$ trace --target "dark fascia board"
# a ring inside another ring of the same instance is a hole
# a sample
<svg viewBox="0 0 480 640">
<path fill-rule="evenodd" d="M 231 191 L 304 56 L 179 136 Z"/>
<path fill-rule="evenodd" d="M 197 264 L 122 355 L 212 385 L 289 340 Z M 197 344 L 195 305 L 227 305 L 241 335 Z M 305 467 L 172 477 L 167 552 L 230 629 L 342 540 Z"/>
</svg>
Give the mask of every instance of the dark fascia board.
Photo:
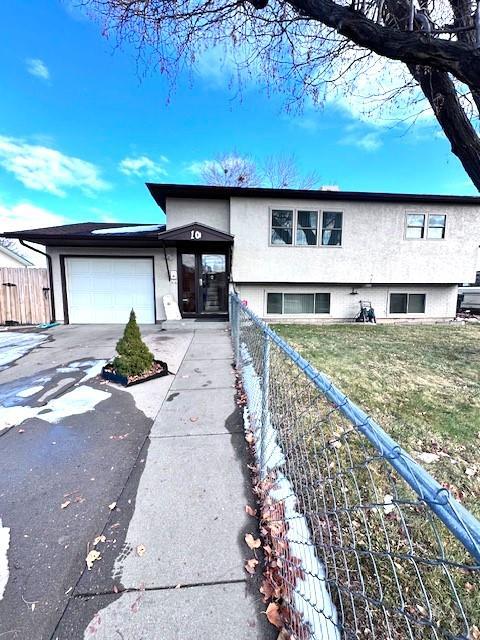
<svg viewBox="0 0 480 640">
<path fill-rule="evenodd" d="M 145 183 L 148 189 L 159 207 L 166 213 L 166 198 L 204 199 L 228 199 L 233 197 L 244 198 L 287 199 L 332 201 L 373 202 L 382 202 L 416 204 L 456 204 L 476 206 L 480 206 L 480 196 L 468 196 L 448 195 L 366 192 L 337 191 L 329 190 L 275 189 L 268 188 L 234 187 L 180 184 L 169 184 Z"/>
<path fill-rule="evenodd" d="M 74 247 L 78 246 L 85 247 L 139 247 L 152 248 L 160 246 L 156 237 L 143 238 L 133 238 L 132 236 L 124 237 L 109 237 L 101 236 L 97 239 L 94 239 L 90 236 L 50 235 L 19 233 L 8 236 L 11 237 L 46 246 L 59 247 Z"/>
</svg>

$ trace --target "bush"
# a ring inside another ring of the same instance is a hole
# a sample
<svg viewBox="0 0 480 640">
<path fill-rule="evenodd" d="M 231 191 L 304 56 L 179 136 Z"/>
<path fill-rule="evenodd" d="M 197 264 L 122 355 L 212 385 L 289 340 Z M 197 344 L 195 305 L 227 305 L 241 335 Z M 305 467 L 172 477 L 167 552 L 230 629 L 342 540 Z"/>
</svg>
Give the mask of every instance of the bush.
<svg viewBox="0 0 480 640">
<path fill-rule="evenodd" d="M 132 309 L 129 320 L 125 328 L 123 336 L 117 343 L 116 348 L 118 354 L 113 361 L 113 366 L 116 372 L 124 376 L 135 376 L 144 374 L 151 369 L 153 363 L 154 357 L 142 339 L 136 318 L 134 310 Z"/>
</svg>

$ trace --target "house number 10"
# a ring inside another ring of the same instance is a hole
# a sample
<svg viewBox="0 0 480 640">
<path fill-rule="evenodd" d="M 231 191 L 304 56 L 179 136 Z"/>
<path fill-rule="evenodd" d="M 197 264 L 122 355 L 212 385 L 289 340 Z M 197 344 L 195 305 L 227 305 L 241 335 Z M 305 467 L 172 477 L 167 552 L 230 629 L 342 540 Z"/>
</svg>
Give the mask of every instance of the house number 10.
<svg viewBox="0 0 480 640">
<path fill-rule="evenodd" d="M 200 231 L 196 230 L 191 230 L 191 240 L 197 240 L 201 239 L 202 235 L 202 234 Z"/>
</svg>

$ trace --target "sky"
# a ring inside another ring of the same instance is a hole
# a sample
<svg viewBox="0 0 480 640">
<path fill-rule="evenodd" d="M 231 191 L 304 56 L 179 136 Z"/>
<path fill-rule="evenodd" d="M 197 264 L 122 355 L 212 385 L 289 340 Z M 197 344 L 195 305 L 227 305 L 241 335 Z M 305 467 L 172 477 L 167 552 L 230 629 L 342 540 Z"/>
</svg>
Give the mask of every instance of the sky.
<svg viewBox="0 0 480 640">
<path fill-rule="evenodd" d="M 469 194 L 477 193 L 438 127 L 428 116 L 412 126 L 360 115 L 357 100 L 333 97 L 320 109 L 307 105 L 302 113 L 287 113 L 284 96 L 266 93 L 261 77 L 250 81 L 239 98 L 231 83 L 227 65 L 222 67 L 215 58 L 208 59 L 189 75 L 179 75 L 173 93 L 166 78 L 154 71 L 139 71 L 134 49 L 120 48 L 103 36 L 100 25 L 84 17 L 68 0 L 10 0 L 3 5 L 0 32 L 0 231 L 85 221 L 160 223 L 165 218 L 147 191 L 144 182 L 200 183 L 199 167 L 225 151 L 262 158 L 273 155 L 295 154 L 302 172 L 316 171 L 324 185 L 337 185 L 342 190 Z"/>
</svg>

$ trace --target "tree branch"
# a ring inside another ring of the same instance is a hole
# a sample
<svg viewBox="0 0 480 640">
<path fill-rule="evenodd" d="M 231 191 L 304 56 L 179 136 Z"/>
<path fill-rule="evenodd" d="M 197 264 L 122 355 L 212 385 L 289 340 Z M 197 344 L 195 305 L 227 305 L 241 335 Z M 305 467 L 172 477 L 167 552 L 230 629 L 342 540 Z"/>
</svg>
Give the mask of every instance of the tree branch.
<svg viewBox="0 0 480 640">
<path fill-rule="evenodd" d="M 332 0 L 289 0 L 289 4 L 297 11 L 334 29 L 340 34 L 358 45 L 371 50 L 381 56 L 400 61 L 408 65 L 430 66 L 450 73 L 458 79 L 471 87 L 480 87 L 480 50 L 472 48 L 464 43 L 435 38 L 418 31 L 403 31 L 377 24 L 359 12 L 338 4 Z"/>
</svg>

